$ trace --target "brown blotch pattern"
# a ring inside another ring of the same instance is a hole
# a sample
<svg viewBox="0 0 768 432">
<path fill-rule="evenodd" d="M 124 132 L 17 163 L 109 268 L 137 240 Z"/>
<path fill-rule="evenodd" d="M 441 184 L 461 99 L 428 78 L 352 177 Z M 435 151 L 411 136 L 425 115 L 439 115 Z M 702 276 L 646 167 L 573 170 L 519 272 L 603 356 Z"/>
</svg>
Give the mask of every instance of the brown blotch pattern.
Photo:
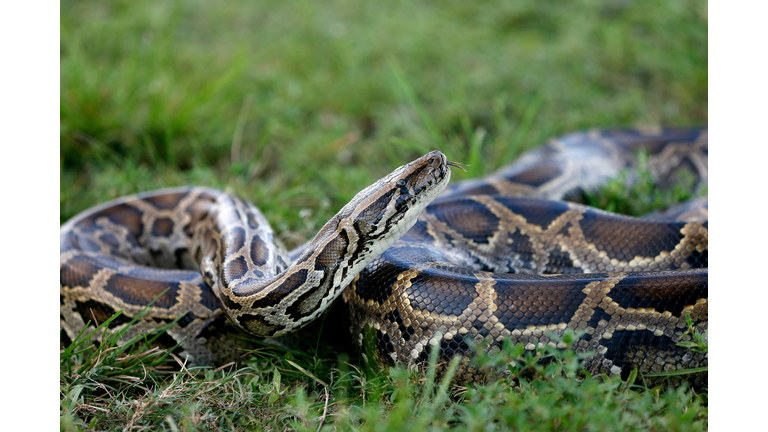
<svg viewBox="0 0 768 432">
<path fill-rule="evenodd" d="M 173 231 L 174 225 L 174 221 L 169 218 L 165 217 L 156 219 L 152 227 L 152 235 L 163 237 L 167 237 L 171 235 Z"/>
<path fill-rule="evenodd" d="M 642 143 L 652 152 L 649 162 L 662 179 L 681 169 L 692 169 L 706 185 L 707 131 L 657 131 L 648 132 L 622 131 L 573 133 L 523 156 L 524 163 L 505 168 L 488 178 L 457 186 L 445 194 L 482 193 L 496 196 L 475 196 L 459 206 L 456 198 L 441 200 L 429 207 L 408 242 L 399 242 L 366 269 L 342 295 L 352 314 L 353 335 L 374 334 L 382 361 L 394 360 L 411 365 L 423 362 L 435 345 L 443 363 L 455 355 L 471 354 L 470 342 L 488 342 L 492 351 L 507 339 L 533 350 L 544 345 L 560 346 L 556 338 L 568 328 L 584 332 L 576 344 L 577 352 L 592 351 L 597 354 L 585 364 L 593 371 L 627 374 L 635 365 L 644 373 L 707 365 L 707 359 L 675 344 L 688 340 L 684 316 L 691 316 L 698 331 L 707 331 L 707 223 L 648 224 L 553 201 L 506 200 L 496 194 L 528 195 L 559 200 L 577 190 L 591 188 L 605 179 L 604 175 L 634 162 L 626 150 Z M 253 294 L 267 280 L 279 281 L 259 300 L 247 305 L 235 292 L 222 298 L 240 325 L 258 335 L 293 327 L 321 297 L 337 263 L 333 259 L 349 246 L 349 237 L 332 238 L 321 253 L 308 256 L 286 275 L 276 275 L 273 267 L 286 260 L 272 242 L 273 234 L 254 206 L 241 199 L 208 189 L 186 188 L 123 199 L 94 213 L 84 214 L 61 230 L 61 324 L 70 338 L 76 336 L 88 319 L 107 320 L 119 306 L 127 315 L 114 321 L 115 330 L 157 297 L 150 313 L 125 334 L 129 338 L 181 317 L 181 321 L 166 332 L 168 345 L 178 340 L 192 364 L 207 364 L 216 357 L 209 349 L 230 352 L 232 346 L 217 337 L 231 333 L 216 298 L 228 281 Z M 169 253 L 176 263 L 192 251 L 211 286 L 184 272 L 172 273 L 143 267 L 151 256 Z M 523 271 L 581 271 L 597 273 L 552 276 L 518 275 L 487 272 L 504 262 L 523 261 Z M 367 207 L 355 209 L 371 224 L 382 223 L 380 210 L 390 202 L 391 192 Z M 465 356 L 456 373 L 459 380 L 483 379 Z M 336 235 L 337 217 L 324 234 Z M 296 316 L 277 315 L 280 308 L 292 310 Z M 706 203 L 696 217 L 706 220 Z M 176 224 L 184 228 L 182 235 L 174 235 Z M 682 168 L 664 165 L 678 159 Z M 467 247 L 471 249 L 442 249 L 437 246 Z M 649 268 L 655 273 L 628 273 Z M 502 251 L 506 256 L 488 256 Z"/>
<path fill-rule="evenodd" d="M 113 274 L 107 281 L 104 290 L 122 299 L 127 303 L 135 305 L 146 305 L 156 299 L 154 306 L 159 308 L 168 309 L 176 304 L 176 297 L 179 290 L 179 284 L 171 282 L 147 280 L 138 279 L 127 275 L 119 274 Z"/>
</svg>

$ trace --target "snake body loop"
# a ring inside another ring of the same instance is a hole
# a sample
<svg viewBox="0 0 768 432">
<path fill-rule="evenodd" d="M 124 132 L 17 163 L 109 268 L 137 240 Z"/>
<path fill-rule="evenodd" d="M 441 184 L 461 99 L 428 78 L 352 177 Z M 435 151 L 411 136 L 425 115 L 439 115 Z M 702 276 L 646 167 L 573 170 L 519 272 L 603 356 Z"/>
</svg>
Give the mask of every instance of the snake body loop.
<svg viewBox="0 0 768 432">
<path fill-rule="evenodd" d="M 683 169 L 693 172 L 702 188 L 707 180 L 707 130 L 641 132 L 611 130 L 569 134 L 521 157 L 515 164 L 485 178 L 447 187 L 451 163 L 438 151 L 432 152 L 398 169 L 362 191 L 338 212 L 303 249 L 289 254 L 274 241 L 274 233 L 256 206 L 234 195 L 210 189 L 192 187 L 156 191 L 120 199 L 79 214 L 60 228 L 61 327 L 72 340 L 90 323 L 99 324 L 121 309 L 125 313 L 110 323 L 113 329 L 121 329 L 152 302 L 148 314 L 127 329 L 127 338 L 173 322 L 162 342 L 171 347 L 179 343 L 183 354 L 194 364 L 208 364 L 237 356 L 232 327 L 223 318 L 245 331 L 261 337 L 287 334 L 309 324 L 340 295 L 348 312 L 353 338 L 377 361 L 419 366 L 437 346 L 442 362 L 461 354 L 458 380 L 481 379 L 469 361 L 473 347 L 483 344 L 496 351 L 506 339 L 532 350 L 547 344 L 561 346 L 559 339 L 568 328 L 580 335 L 575 350 L 596 353 L 586 364 L 592 371 L 626 375 L 635 366 L 644 374 L 706 366 L 706 355 L 677 345 L 690 339 L 685 318 L 689 315 L 698 331 L 707 331 L 707 242 L 706 199 L 640 220 L 558 200 L 577 198 L 636 162 L 634 155 L 639 147 L 649 152 L 648 165 L 662 186 Z M 706 386 L 706 374 L 696 374 L 690 380 Z"/>
</svg>

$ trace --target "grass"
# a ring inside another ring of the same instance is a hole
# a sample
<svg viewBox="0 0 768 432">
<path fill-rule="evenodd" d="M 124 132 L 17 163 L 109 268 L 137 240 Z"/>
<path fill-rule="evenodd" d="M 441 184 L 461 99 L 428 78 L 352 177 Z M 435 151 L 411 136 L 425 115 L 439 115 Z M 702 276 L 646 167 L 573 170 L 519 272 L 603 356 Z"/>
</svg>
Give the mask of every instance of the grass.
<svg viewBox="0 0 768 432">
<path fill-rule="evenodd" d="M 651 169 L 647 165 L 648 155 L 644 152 L 640 152 L 636 155 L 638 164 L 636 169 L 629 169 L 621 170 L 617 178 L 610 180 L 595 192 L 586 191 L 586 204 L 612 212 L 634 216 L 640 216 L 649 214 L 655 211 L 668 209 L 676 204 L 685 202 L 701 196 L 707 196 L 708 189 L 706 184 L 697 191 L 697 178 L 689 171 L 679 171 L 674 183 L 664 188 L 659 188 L 655 183 Z"/>
<path fill-rule="evenodd" d="M 485 175 L 550 137 L 585 128 L 609 126 L 700 125 L 707 124 L 707 3 L 702 1 L 594 2 L 583 0 L 563 4 L 550 1 L 484 2 L 271 2 L 135 1 L 64 1 L 61 5 L 61 167 L 60 216 L 62 222 L 92 205 L 133 192 L 185 184 L 203 185 L 231 190 L 258 204 L 288 247 L 297 245 L 310 236 L 361 188 L 398 166 L 436 147 L 453 160 L 470 164 L 469 173 L 455 173 L 454 180 Z M 172 359 L 137 342 L 125 348 L 108 343 L 96 348 L 86 339 L 61 357 L 61 425 L 64 430 L 142 428 L 156 430 L 340 429 L 383 430 L 454 427 L 458 429 L 695 430 L 707 427 L 706 397 L 684 389 L 636 389 L 614 379 L 572 378 L 573 359 L 565 357 L 533 371 L 531 381 L 456 388 L 404 370 L 366 372 L 354 353 L 340 352 L 315 342 L 310 352 L 288 351 L 261 345 L 244 368 L 175 372 L 165 367 Z M 649 191 L 627 192 L 616 186 L 614 203 L 651 196 Z"/>
<path fill-rule="evenodd" d="M 95 348 L 86 334 L 61 353 L 61 426 L 63 430 L 106 430 L 128 428 L 159 430 L 363 430 L 419 431 L 452 429 L 474 431 L 512 428 L 520 431 L 570 430 L 596 431 L 615 430 L 645 430 L 690 431 L 707 429 L 706 393 L 698 395 L 685 387 L 671 388 L 635 385 L 633 376 L 626 383 L 618 378 L 584 376 L 580 369 L 582 357 L 570 349 L 560 350 L 549 347 L 530 355 L 526 354 L 523 346 L 507 346 L 497 357 L 479 356 L 478 363 L 487 367 L 507 366 L 510 376 L 487 384 L 472 383 L 464 387 L 451 385 L 452 368 L 442 376 L 435 374 L 434 357 L 427 371 L 410 371 L 398 366 L 382 371 L 363 371 L 341 355 L 331 368 L 309 354 L 263 345 L 245 365 L 205 369 L 168 368 L 173 361 L 162 351 L 149 349 L 145 339 L 137 338 L 118 348 L 114 338 Z M 567 333 L 562 339 L 568 343 L 575 339 Z"/>
</svg>

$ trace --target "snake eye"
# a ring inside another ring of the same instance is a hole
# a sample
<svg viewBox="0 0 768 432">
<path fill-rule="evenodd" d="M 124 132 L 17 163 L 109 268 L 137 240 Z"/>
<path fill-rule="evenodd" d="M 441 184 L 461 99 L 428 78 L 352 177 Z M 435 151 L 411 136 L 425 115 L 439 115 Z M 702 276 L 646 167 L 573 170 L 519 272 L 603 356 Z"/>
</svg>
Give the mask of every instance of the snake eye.
<svg viewBox="0 0 768 432">
<path fill-rule="evenodd" d="M 396 184 L 399 187 L 404 187 L 406 184 L 405 180 L 401 179 L 397 181 Z"/>
</svg>

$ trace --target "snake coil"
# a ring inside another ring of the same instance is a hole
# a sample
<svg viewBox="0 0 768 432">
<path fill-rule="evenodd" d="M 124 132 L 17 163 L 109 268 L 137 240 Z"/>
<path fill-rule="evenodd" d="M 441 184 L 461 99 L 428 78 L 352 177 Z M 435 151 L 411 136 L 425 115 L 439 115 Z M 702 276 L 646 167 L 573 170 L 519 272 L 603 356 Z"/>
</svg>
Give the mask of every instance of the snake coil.
<svg viewBox="0 0 768 432">
<path fill-rule="evenodd" d="M 452 164 L 439 151 L 432 152 L 400 168 L 360 192 L 331 219 L 303 249 L 287 253 L 275 240 L 273 232 L 258 208 L 239 197 L 209 188 L 189 187 L 155 191 L 118 199 L 77 215 L 60 228 L 60 302 L 62 335 L 72 340 L 88 325 L 100 324 L 120 309 L 125 313 L 110 323 L 112 330 L 121 329 L 145 308 L 150 311 L 125 332 L 129 338 L 173 322 L 161 342 L 170 347 L 179 343 L 183 354 L 192 364 L 208 364 L 239 356 L 233 325 L 257 336 L 280 336 L 309 324 L 339 296 L 348 310 L 353 338 L 378 361 L 417 365 L 427 360 L 434 346 L 443 362 L 461 354 L 457 380 L 480 379 L 469 360 L 475 343 L 484 343 L 497 350 L 507 338 L 531 351 L 546 344 L 562 346 L 558 339 L 569 328 L 581 336 L 575 344 L 576 352 L 595 352 L 585 365 L 592 371 L 626 375 L 635 367 L 645 374 L 706 366 L 706 355 L 677 345 L 691 339 L 684 317 L 689 316 L 700 333 L 707 330 L 707 198 L 640 219 L 616 215 L 561 199 L 575 199 L 635 163 L 638 148 L 649 152 L 648 165 L 662 186 L 683 169 L 695 173 L 701 188 L 707 181 L 707 130 L 624 131 L 610 130 L 569 134 L 521 157 L 517 162 L 483 179 L 466 181 L 447 188 Z M 706 373 L 693 375 L 694 384 L 706 385 Z"/>
</svg>

